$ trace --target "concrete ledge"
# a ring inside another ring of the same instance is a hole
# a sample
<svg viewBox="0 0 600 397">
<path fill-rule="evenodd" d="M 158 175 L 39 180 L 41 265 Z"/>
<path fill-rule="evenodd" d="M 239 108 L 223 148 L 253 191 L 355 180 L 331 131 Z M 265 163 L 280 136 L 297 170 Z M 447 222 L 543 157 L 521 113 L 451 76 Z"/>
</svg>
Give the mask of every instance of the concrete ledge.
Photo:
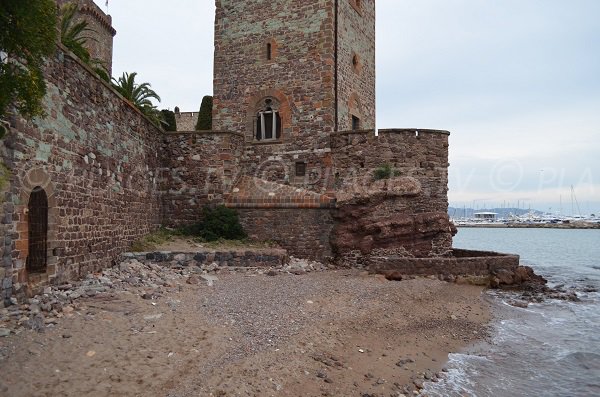
<svg viewBox="0 0 600 397">
<path fill-rule="evenodd" d="M 125 253 L 121 255 L 121 260 L 131 259 L 135 259 L 143 263 L 148 262 L 184 266 L 194 266 L 209 265 L 214 263 L 220 267 L 272 267 L 281 266 L 287 263 L 289 259 L 286 250 L 280 249 L 253 249 L 222 251 L 205 249 L 192 252 L 176 252 L 166 251 L 131 253 Z"/>
<path fill-rule="evenodd" d="M 461 249 L 453 249 L 452 256 L 435 258 L 415 258 L 395 256 L 391 256 L 370 257 L 368 264 L 369 272 L 380 273 L 391 271 L 397 271 L 403 274 L 414 275 L 437 275 L 441 274 L 487 276 L 500 269 L 513 270 L 519 266 L 519 255 L 505 254 L 494 252 L 463 250 Z"/>
</svg>

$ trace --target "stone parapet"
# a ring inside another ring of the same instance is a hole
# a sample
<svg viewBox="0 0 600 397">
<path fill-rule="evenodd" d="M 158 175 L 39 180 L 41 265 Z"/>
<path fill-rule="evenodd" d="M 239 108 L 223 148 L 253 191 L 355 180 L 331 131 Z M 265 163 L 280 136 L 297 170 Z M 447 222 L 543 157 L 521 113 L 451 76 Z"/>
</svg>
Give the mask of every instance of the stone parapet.
<svg viewBox="0 0 600 397">
<path fill-rule="evenodd" d="M 142 263 L 146 262 L 161 263 L 171 263 L 180 266 L 190 266 L 215 265 L 222 268 L 233 267 L 278 267 L 287 264 L 289 259 L 286 251 L 282 249 L 262 249 L 252 248 L 254 249 L 234 250 L 222 250 L 200 249 L 194 252 L 182 252 L 166 251 L 135 253 L 125 253 L 121 255 L 121 260 L 135 259 Z"/>
<path fill-rule="evenodd" d="M 505 254 L 495 252 L 475 251 L 457 249 L 453 249 L 451 256 L 446 257 L 426 258 L 414 258 L 394 255 L 384 256 L 372 256 L 368 258 L 366 265 L 371 272 L 378 273 L 384 273 L 393 271 L 409 275 L 452 275 L 456 276 L 460 275 L 489 276 L 501 270 L 514 271 L 519 265 L 519 255 Z"/>
</svg>

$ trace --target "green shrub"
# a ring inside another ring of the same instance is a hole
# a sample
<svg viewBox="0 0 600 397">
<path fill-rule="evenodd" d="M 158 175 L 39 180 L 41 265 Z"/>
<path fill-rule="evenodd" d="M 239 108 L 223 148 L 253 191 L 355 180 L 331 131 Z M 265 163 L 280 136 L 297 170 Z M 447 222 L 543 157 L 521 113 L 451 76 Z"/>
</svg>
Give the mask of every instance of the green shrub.
<svg viewBox="0 0 600 397">
<path fill-rule="evenodd" d="M 399 176 L 401 171 L 393 169 L 391 165 L 387 164 L 383 164 L 374 171 L 373 176 L 374 180 L 388 179 L 392 177 L 393 176 Z"/>
<path fill-rule="evenodd" d="M 182 230 L 184 235 L 199 237 L 206 241 L 215 241 L 220 239 L 231 240 L 238 240 L 246 238 L 246 234 L 241 225 L 236 211 L 222 206 L 218 206 L 214 208 L 206 207 L 203 210 L 203 220 L 201 223 L 185 227 Z"/>
<path fill-rule="evenodd" d="M 160 111 L 163 119 L 163 128 L 167 131 L 177 131 L 177 126 L 176 122 L 175 113 L 170 110 L 164 109 Z"/>
<path fill-rule="evenodd" d="M 197 123 L 195 129 L 199 131 L 206 130 L 212 130 L 212 120 L 213 96 L 204 96 L 202 100 L 201 106 L 199 112 Z"/>
<path fill-rule="evenodd" d="M 374 180 L 389 179 L 392 175 L 392 168 L 389 164 L 385 164 L 375 169 L 374 174 Z"/>
</svg>

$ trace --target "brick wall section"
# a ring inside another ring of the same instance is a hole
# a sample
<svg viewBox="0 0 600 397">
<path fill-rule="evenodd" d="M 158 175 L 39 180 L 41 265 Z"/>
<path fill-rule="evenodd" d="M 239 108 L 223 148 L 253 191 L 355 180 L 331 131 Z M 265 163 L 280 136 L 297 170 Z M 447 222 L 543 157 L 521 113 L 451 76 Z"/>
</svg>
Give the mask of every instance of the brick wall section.
<svg viewBox="0 0 600 397">
<path fill-rule="evenodd" d="M 222 204 L 225 200 L 224 195 L 230 191 L 232 185 L 238 178 L 243 138 L 242 134 L 223 132 L 204 131 L 202 132 L 181 132 L 164 134 L 162 148 L 163 167 L 161 175 L 162 204 L 162 218 L 165 225 L 172 226 L 197 223 L 201 219 L 202 207 L 211 204 Z"/>
<path fill-rule="evenodd" d="M 375 129 L 375 0 L 362 0 L 357 8 L 355 0 L 339 0 L 338 5 L 338 100 L 339 106 L 338 110 L 339 130 L 348 130 L 352 128 L 351 114 L 360 118 L 360 129 Z M 357 62 L 356 66 L 353 62 L 354 58 Z"/>
<path fill-rule="evenodd" d="M 177 131 L 185 132 L 194 131 L 196 130 L 196 126 L 198 119 L 198 112 L 181 112 L 179 113 L 175 113 L 175 117 L 177 126 Z"/>
<path fill-rule="evenodd" d="M 280 246 L 288 250 L 289 254 L 298 257 L 322 260 L 331 255 L 331 249 L 329 238 L 333 223 L 329 210 L 325 209 L 238 209 L 240 220 L 245 230 L 251 238 L 255 238 L 259 240 L 276 242 Z"/>
<path fill-rule="evenodd" d="M 45 73 L 48 89 L 43 103 L 48 116 L 29 122 L 19 118 L 12 119 L 12 130 L 2 142 L 1 159 L 11 171 L 10 185 L 3 197 L 3 227 L 2 297 L 8 297 L 26 282 L 33 285 L 50 281 L 64 281 L 107 266 L 136 239 L 156 228 L 159 223 L 159 197 L 157 193 L 157 174 L 159 170 L 159 148 L 161 131 L 154 126 L 136 109 L 124 100 L 106 83 L 97 78 L 93 72 L 60 47 L 54 56 L 47 60 Z M 48 272 L 43 274 L 28 274 L 25 268 L 28 240 L 26 211 L 30 192 L 36 186 L 44 187 L 49 197 L 49 261 Z"/>
</svg>

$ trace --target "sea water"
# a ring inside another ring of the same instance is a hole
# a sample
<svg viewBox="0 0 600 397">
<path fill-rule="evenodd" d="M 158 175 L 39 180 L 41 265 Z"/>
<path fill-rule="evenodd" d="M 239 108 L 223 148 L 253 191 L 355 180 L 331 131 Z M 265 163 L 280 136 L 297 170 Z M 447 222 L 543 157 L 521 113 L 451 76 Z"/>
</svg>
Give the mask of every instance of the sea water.
<svg viewBox="0 0 600 397">
<path fill-rule="evenodd" d="M 600 396 L 600 293 L 591 291 L 600 289 L 600 230 L 460 228 L 454 242 L 455 247 L 460 248 L 515 253 L 521 255 L 521 263 L 532 267 L 536 273 L 547 278 L 551 287 L 563 285 L 566 290 L 575 291 L 581 302 L 550 300 L 537 304 L 531 304 L 526 309 L 510 306 L 506 303 L 514 296 L 509 292 L 487 292 L 492 300 L 503 309 L 492 323 L 492 336 L 490 344 L 484 344 L 468 354 L 451 354 L 449 358 L 447 378 L 439 383 L 427 383 L 423 391 L 424 396 L 482 396 L 506 397 L 523 396 Z"/>
</svg>

